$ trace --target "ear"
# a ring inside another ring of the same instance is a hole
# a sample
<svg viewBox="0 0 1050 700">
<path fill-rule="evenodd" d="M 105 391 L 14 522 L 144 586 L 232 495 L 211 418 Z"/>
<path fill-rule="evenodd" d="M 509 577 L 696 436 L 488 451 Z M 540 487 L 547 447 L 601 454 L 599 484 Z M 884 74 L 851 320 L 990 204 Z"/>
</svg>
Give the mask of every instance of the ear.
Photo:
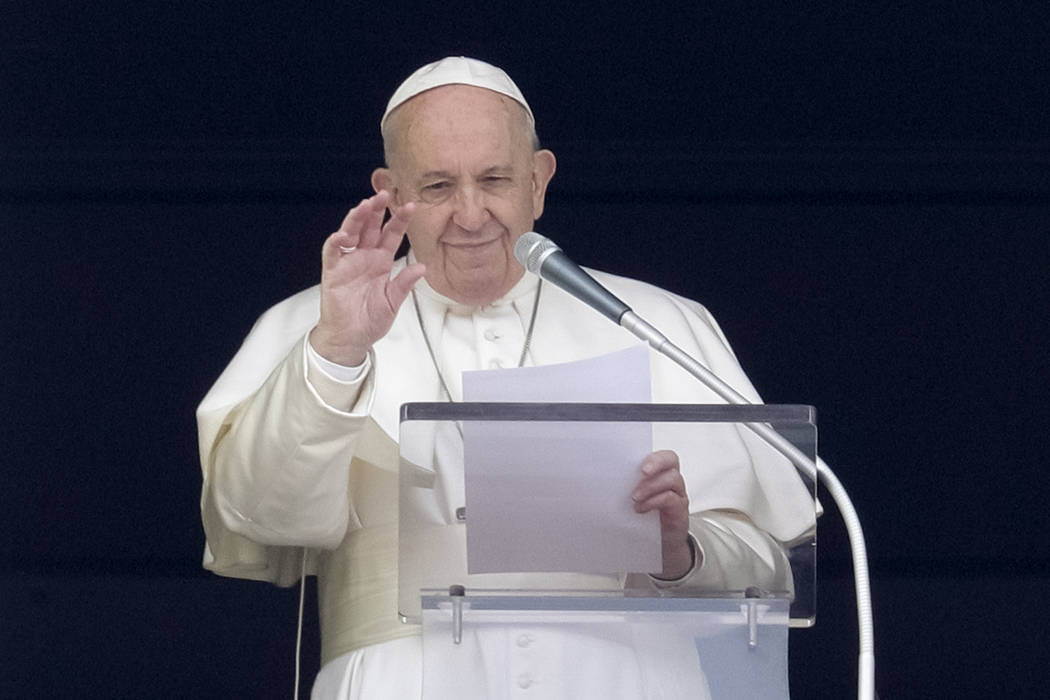
<svg viewBox="0 0 1050 700">
<path fill-rule="evenodd" d="M 391 193 L 391 204 L 400 206 L 399 193 L 393 173 L 389 168 L 382 167 L 374 170 L 371 176 L 371 183 L 374 190 L 377 193 L 384 189 Z"/>
<path fill-rule="evenodd" d="M 532 186 L 533 212 L 533 219 L 536 220 L 540 218 L 543 212 L 547 186 L 556 171 L 556 158 L 551 150 L 541 149 L 533 153 Z"/>
</svg>

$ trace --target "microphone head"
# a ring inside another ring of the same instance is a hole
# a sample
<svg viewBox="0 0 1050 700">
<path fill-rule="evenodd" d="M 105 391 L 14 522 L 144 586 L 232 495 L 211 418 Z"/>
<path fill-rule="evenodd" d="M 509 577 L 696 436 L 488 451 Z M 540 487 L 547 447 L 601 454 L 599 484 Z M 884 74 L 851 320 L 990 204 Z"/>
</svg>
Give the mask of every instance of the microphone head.
<svg viewBox="0 0 1050 700">
<path fill-rule="evenodd" d="M 530 231 L 523 234 L 516 243 L 514 249 L 514 254 L 519 263 L 530 272 L 538 275 L 543 262 L 547 256 L 561 249 L 554 242 L 538 233 Z"/>
</svg>

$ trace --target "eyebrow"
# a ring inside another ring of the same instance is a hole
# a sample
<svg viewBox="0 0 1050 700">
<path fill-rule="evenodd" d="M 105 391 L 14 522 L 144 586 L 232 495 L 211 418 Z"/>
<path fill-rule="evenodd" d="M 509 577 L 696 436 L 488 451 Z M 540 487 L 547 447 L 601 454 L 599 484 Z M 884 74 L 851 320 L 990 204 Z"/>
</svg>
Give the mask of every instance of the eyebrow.
<svg viewBox="0 0 1050 700">
<path fill-rule="evenodd" d="M 447 171 L 428 171 L 423 173 L 418 177 L 421 179 L 452 179 L 453 175 Z"/>
<path fill-rule="evenodd" d="M 501 165 L 491 166 L 482 171 L 481 175 L 484 176 L 491 175 L 512 174 L 514 171 L 513 166 L 504 164 L 506 165 Z"/>
<path fill-rule="evenodd" d="M 483 170 L 479 176 L 510 174 L 514 172 L 513 166 L 509 165 L 494 165 Z M 435 179 L 455 179 L 455 175 L 448 171 L 440 170 L 435 170 L 422 173 L 419 177 L 424 180 Z"/>
</svg>

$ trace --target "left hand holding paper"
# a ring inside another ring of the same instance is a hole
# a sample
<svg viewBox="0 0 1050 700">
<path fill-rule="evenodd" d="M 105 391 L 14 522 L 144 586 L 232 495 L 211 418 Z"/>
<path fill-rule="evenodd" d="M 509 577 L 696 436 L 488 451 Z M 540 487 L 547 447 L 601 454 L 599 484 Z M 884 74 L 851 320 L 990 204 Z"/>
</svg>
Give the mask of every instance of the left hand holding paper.
<svg viewBox="0 0 1050 700">
<path fill-rule="evenodd" d="M 689 499 L 681 472 L 678 455 L 669 449 L 650 453 L 643 461 L 641 467 L 642 476 L 632 494 L 635 511 L 639 513 L 659 511 L 664 571 L 654 574 L 664 579 L 677 579 L 687 574 L 693 565 L 693 553 L 689 543 Z"/>
</svg>

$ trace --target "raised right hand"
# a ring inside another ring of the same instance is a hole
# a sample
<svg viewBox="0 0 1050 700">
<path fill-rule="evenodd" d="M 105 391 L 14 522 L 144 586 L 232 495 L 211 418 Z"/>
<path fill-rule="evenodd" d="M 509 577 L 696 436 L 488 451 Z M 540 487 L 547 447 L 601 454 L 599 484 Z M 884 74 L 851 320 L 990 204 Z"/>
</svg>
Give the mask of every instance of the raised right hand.
<svg viewBox="0 0 1050 700">
<path fill-rule="evenodd" d="M 396 251 L 406 231 L 414 206 L 411 202 L 391 209 L 391 218 L 383 225 L 384 216 L 391 196 L 384 190 L 363 201 L 349 212 L 339 230 L 329 236 L 322 247 L 322 263 L 320 320 L 310 334 L 309 342 L 320 355 L 331 362 L 347 366 L 356 366 L 362 363 L 373 344 L 388 332 L 399 308 L 425 271 L 423 264 L 409 265 L 394 277 L 390 276 Z"/>
</svg>

